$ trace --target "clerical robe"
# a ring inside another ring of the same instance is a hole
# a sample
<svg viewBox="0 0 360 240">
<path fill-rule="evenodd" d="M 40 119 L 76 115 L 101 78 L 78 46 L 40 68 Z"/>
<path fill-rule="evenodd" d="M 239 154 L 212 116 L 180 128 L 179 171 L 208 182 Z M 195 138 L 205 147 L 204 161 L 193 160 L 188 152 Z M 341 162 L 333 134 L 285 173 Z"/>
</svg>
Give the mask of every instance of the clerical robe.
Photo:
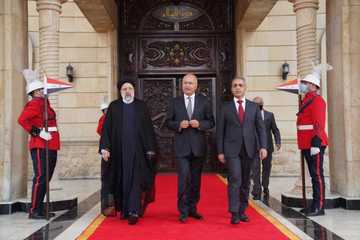
<svg viewBox="0 0 360 240">
<path fill-rule="evenodd" d="M 146 106 L 143 101 L 136 99 L 132 103 L 127 104 L 120 99 L 112 102 L 109 107 L 104 123 L 99 150 L 105 149 L 110 152 L 110 157 L 107 168 L 105 181 L 109 181 L 109 189 L 108 194 L 113 196 L 114 201 L 108 201 L 107 207 L 113 203 L 116 209 L 126 216 L 130 213 L 135 213 L 142 215 L 148 203 L 154 201 L 154 191 L 156 168 L 156 162 L 153 153 L 156 153 L 156 144 L 155 135 L 151 119 Z M 102 196 L 102 199 L 108 199 L 107 196 Z"/>
</svg>

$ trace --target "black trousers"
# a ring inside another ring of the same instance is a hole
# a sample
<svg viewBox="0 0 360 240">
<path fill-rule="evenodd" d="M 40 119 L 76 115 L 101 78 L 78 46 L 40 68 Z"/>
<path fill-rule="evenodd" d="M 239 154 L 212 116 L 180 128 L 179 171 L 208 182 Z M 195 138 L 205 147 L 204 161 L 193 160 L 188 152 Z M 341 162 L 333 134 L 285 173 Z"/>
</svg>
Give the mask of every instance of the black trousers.
<svg viewBox="0 0 360 240">
<path fill-rule="evenodd" d="M 268 151 L 268 156 L 264 160 L 260 160 L 259 157 L 256 158 L 253 165 L 252 172 L 253 187 L 252 192 L 253 195 L 260 195 L 262 191 L 262 187 L 264 190 L 269 188 L 269 178 L 271 173 L 272 161 L 272 152 Z M 262 167 L 262 172 L 261 169 L 261 165 Z"/>
<path fill-rule="evenodd" d="M 32 214 L 34 213 L 43 214 L 43 202 L 46 192 L 46 166 L 45 149 L 35 148 L 37 149 L 31 149 L 31 155 L 33 166 L 34 175 L 33 179 L 32 190 L 31 204 L 29 213 Z M 49 150 L 49 182 L 51 179 L 56 165 L 57 159 L 57 150 Z"/>
<path fill-rule="evenodd" d="M 197 212 L 197 205 L 200 199 L 201 178 L 201 174 L 203 167 L 203 161 L 204 161 L 202 157 L 196 157 L 191 154 L 190 156 L 182 157 L 177 157 L 176 161 L 178 178 L 178 200 L 177 204 L 179 212 L 182 214 L 187 215 L 191 212 Z"/>
<path fill-rule="evenodd" d="M 227 158 L 226 162 L 228 170 L 228 192 L 229 212 L 234 213 L 238 213 L 243 214 L 248 206 L 249 193 L 250 185 L 250 178 L 251 170 L 254 160 L 254 159 L 249 158 L 247 153 L 243 144 L 241 154 L 237 157 L 231 158 Z"/>
<path fill-rule="evenodd" d="M 325 207 L 325 181 L 323 171 L 323 160 L 324 154 L 326 147 L 321 147 L 320 149 L 320 153 L 316 155 L 312 156 L 310 154 L 310 149 L 302 150 L 302 154 L 303 153 L 308 166 L 309 173 L 311 177 L 313 194 L 313 199 L 311 207 L 313 210 L 316 209 L 324 209 Z"/>
</svg>

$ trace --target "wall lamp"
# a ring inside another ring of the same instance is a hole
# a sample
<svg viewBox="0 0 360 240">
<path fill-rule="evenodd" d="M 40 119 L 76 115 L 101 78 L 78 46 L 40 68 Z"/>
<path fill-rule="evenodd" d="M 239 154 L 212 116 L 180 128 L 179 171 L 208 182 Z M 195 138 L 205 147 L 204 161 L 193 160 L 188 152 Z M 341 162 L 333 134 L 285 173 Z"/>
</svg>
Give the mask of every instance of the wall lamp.
<svg viewBox="0 0 360 240">
<path fill-rule="evenodd" d="M 66 68 L 66 75 L 68 78 L 69 82 L 73 82 L 74 80 L 74 70 L 73 66 L 69 63 Z"/>
<path fill-rule="evenodd" d="M 282 79 L 285 80 L 286 80 L 288 75 L 290 71 L 290 67 L 288 63 L 285 61 L 286 62 L 282 64 Z"/>
</svg>

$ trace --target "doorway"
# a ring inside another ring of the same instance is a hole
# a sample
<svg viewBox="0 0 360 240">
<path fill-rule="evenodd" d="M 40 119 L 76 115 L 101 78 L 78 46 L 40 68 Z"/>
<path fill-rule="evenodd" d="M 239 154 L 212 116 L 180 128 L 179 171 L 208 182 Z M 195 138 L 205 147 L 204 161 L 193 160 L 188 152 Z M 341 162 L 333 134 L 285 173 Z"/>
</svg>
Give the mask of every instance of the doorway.
<svg viewBox="0 0 360 240">
<path fill-rule="evenodd" d="M 159 147 L 160 171 L 175 171 L 174 134 L 165 127 L 165 120 L 168 104 L 171 98 L 181 95 L 181 80 L 184 74 L 191 72 L 197 75 L 199 82 L 199 92 L 205 95 L 211 100 L 215 117 L 217 107 L 227 88 L 229 82 L 234 74 L 234 45 L 233 14 L 234 4 L 233 0 L 218 1 L 198 0 L 126 0 L 118 1 L 120 14 L 118 35 L 119 76 L 120 80 L 131 80 L 137 83 L 137 97 L 144 100 L 149 108 L 156 132 Z M 221 168 L 216 158 L 214 129 L 207 134 L 207 153 L 205 167 L 206 171 L 217 171 Z"/>
</svg>

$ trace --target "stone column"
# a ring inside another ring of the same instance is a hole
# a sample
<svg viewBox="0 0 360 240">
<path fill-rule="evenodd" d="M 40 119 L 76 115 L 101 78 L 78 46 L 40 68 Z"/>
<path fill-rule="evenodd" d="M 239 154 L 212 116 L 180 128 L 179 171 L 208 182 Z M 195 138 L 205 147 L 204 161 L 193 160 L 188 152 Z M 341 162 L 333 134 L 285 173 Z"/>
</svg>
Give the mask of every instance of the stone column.
<svg viewBox="0 0 360 240">
<path fill-rule="evenodd" d="M 59 31 L 61 8 L 61 4 L 68 0 L 37 0 L 37 10 L 39 13 L 39 67 L 50 77 L 57 79 L 59 78 Z M 48 97 L 52 106 L 56 111 L 58 104 L 58 98 L 57 94 L 54 94 Z"/>
<path fill-rule="evenodd" d="M 317 55 L 316 34 L 316 25 L 317 11 L 319 4 L 319 0 L 288 0 L 294 4 L 294 11 L 296 14 L 296 20 L 297 42 L 297 64 L 298 76 L 302 77 L 311 72 L 312 68 L 312 62 L 318 59 Z"/>
<path fill-rule="evenodd" d="M 28 56 L 28 20 L 27 1 L 21 0 L 2 0 L 0 3 L 0 202 L 5 201 L 10 202 L 16 199 L 26 197 L 27 191 L 27 162 L 26 135 L 23 129 L 17 123 L 17 119 L 26 101 L 25 85 L 25 81 L 22 75 L 22 69 L 27 68 Z"/>
<path fill-rule="evenodd" d="M 327 41 L 327 52 L 328 62 L 335 68 L 327 74 L 328 111 L 329 147 L 330 160 L 331 190 L 339 193 L 346 198 L 360 198 L 360 183 L 359 179 L 360 167 L 360 126 L 359 122 L 360 116 L 360 33 L 359 29 L 360 23 L 360 0 L 347 1 L 343 0 L 327 1 L 326 17 Z"/>
<path fill-rule="evenodd" d="M 59 23 L 61 11 L 61 0 L 37 0 L 37 10 L 39 13 L 39 60 L 40 68 L 45 71 L 48 76 L 51 77 L 58 78 L 59 74 Z"/>
</svg>

